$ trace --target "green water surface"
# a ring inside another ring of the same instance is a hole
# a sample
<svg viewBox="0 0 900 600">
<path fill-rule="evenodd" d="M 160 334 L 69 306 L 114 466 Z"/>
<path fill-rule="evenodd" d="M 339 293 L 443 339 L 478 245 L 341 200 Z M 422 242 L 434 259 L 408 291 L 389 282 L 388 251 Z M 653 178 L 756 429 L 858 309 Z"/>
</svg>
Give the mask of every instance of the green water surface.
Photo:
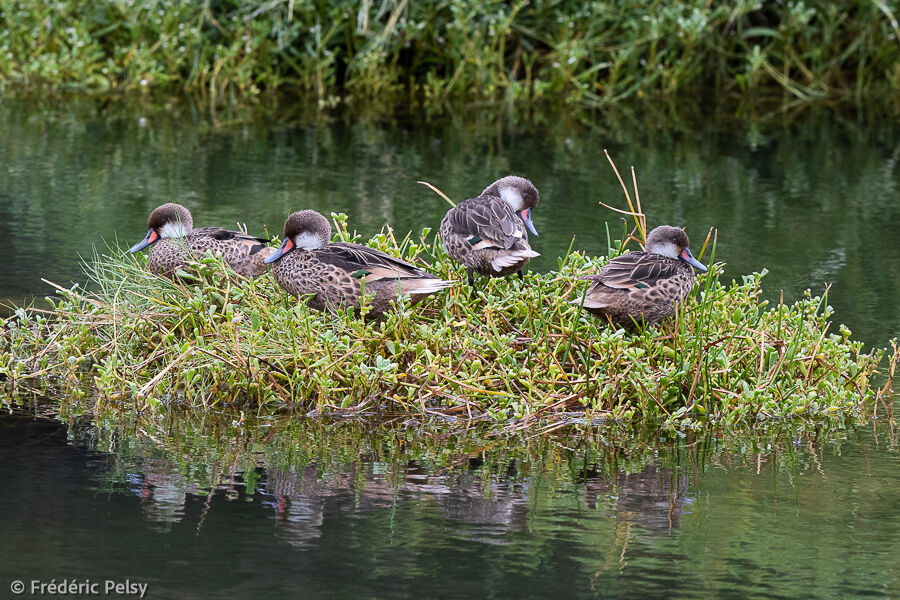
<svg viewBox="0 0 900 600">
<path fill-rule="evenodd" d="M 354 423 L 253 422 L 238 426 L 209 415 L 196 419 L 149 418 L 141 421 L 65 417 L 29 404 L 0 416 L 0 472 L 5 476 L 0 511 L 6 516 L 0 553 L 0 583 L 71 578 L 101 581 L 110 578 L 148 583 L 151 598 L 893 598 L 900 594 L 900 469 L 896 431 L 885 423 L 876 427 L 746 437 L 727 432 L 624 441 L 572 430 L 565 437 L 508 438 L 457 431 L 451 440 L 394 423 L 380 430 Z"/>
</svg>

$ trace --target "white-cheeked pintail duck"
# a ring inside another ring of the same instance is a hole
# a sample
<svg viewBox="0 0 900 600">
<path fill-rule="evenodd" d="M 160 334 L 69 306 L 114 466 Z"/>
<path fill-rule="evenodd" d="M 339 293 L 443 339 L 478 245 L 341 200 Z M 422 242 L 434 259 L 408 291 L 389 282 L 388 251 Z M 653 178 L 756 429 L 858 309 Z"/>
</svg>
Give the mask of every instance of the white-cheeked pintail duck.
<svg viewBox="0 0 900 600">
<path fill-rule="evenodd" d="M 676 303 L 681 303 L 691 292 L 695 280 L 693 268 L 706 272 L 708 268 L 695 259 L 690 250 L 688 237 L 682 229 L 665 225 L 653 229 L 647 237 L 644 251 L 633 251 L 615 258 L 601 268 L 599 273 L 584 278 L 593 282 L 583 299 L 581 295 L 572 300 L 572 304 L 581 305 L 595 315 L 609 319 L 614 325 L 627 327 L 643 323 L 648 325 L 655 324 L 675 314 Z"/>
<path fill-rule="evenodd" d="M 133 253 L 150 246 L 148 269 L 152 272 L 171 278 L 178 269 L 191 260 L 197 260 L 207 253 L 221 255 L 236 273 L 245 277 L 254 277 L 263 274 L 269 266 L 263 260 L 276 250 L 268 245 L 269 241 L 239 232 L 216 227 L 193 228 L 192 217 L 188 209 L 178 203 L 166 203 L 153 210 L 148 219 L 148 231 L 144 239 L 129 250 Z"/>
<path fill-rule="evenodd" d="M 528 231 L 537 236 L 537 232 L 531 220 L 531 211 L 537 205 L 539 198 L 538 190 L 528 179 L 516 176 L 507 176 L 496 181 L 486 188 L 478 197 L 465 200 L 448 211 L 441 223 L 440 232 L 445 248 L 450 256 L 467 267 L 469 284 L 473 285 L 473 272 L 483 276 L 498 277 L 518 272 L 521 279 L 524 275 L 524 266 L 532 258 L 540 255 L 529 247 Z"/>
<path fill-rule="evenodd" d="M 377 317 L 390 309 L 390 302 L 402 295 L 408 295 L 413 303 L 452 284 L 386 253 L 358 244 L 339 242 L 331 243 L 331 226 L 326 218 L 314 210 L 303 210 L 291 214 L 284 226 L 284 242 L 280 248 L 265 261 L 274 262 L 272 272 L 279 285 L 289 293 L 299 297 L 309 295 L 308 305 L 313 309 L 334 311 L 352 306 L 359 311 L 361 291 L 375 296 L 371 299 L 372 314 Z"/>
</svg>

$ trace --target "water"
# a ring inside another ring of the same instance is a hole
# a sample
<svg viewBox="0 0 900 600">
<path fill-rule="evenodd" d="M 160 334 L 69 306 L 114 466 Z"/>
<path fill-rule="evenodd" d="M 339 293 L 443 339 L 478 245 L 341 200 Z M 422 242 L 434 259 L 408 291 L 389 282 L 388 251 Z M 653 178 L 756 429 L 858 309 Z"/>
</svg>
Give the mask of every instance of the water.
<svg viewBox="0 0 900 600">
<path fill-rule="evenodd" d="M 27 399 L 0 415 L 0 514 L 5 515 L 0 548 L 0 591 L 14 580 L 112 579 L 148 582 L 150 598 L 267 597 L 349 598 L 826 597 L 900 597 L 900 470 L 896 432 L 885 419 L 865 428 L 749 438 L 726 432 L 682 439 L 604 443 L 601 433 L 555 439 L 425 435 L 397 424 L 375 431 L 371 426 L 267 421 L 233 425 L 231 416 L 91 416 L 90 402 L 76 407 Z M 607 147 L 625 176 L 634 164 L 649 222 L 685 225 L 697 251 L 708 227 L 720 229 L 716 257 L 734 277 L 767 267 L 766 295 L 788 301 L 831 283 L 829 301 L 857 338 L 879 348 L 900 333 L 900 201 L 897 193 L 900 126 L 822 112 L 753 123 L 713 120 L 682 122 L 617 115 L 511 123 L 481 109 L 442 120 L 348 119 L 214 123 L 199 113 L 73 104 L 44 108 L 9 102 L 0 107 L 0 255 L 0 297 L 17 302 L 51 293 L 40 277 L 63 283 L 82 280 L 78 259 L 104 238 L 129 246 L 144 237 L 149 210 L 168 200 L 186 204 L 199 225 L 246 223 L 251 232 L 279 232 L 286 214 L 301 208 L 345 212 L 364 236 L 389 223 L 399 232 L 437 226 L 448 206 L 416 180 L 428 180 L 457 200 L 475 194 L 497 177 L 512 172 L 529 176 L 541 190 L 534 269 L 551 270 L 570 245 L 595 254 L 606 251 L 606 222 L 616 234 L 622 226 L 598 201 L 624 208 L 622 192 L 602 152 Z"/>
<path fill-rule="evenodd" d="M 730 597 L 749 598 L 896 597 L 900 592 L 900 511 L 900 474 L 896 430 L 844 431 L 753 439 L 704 435 L 679 441 L 655 439 L 626 453 L 591 437 L 526 440 L 464 436 L 451 447 L 397 426 L 374 433 L 353 423 L 292 425 L 272 422 L 237 428 L 211 417 L 184 421 L 146 418 L 141 422 L 76 417 L 27 406 L 0 417 L 0 467 L 6 486 L 0 497 L 0 510 L 6 517 L 0 554 L 0 578 L 6 586 L 11 580 L 126 579 L 149 584 L 151 598 L 264 597 L 345 598 L 483 598 Z"/>
</svg>

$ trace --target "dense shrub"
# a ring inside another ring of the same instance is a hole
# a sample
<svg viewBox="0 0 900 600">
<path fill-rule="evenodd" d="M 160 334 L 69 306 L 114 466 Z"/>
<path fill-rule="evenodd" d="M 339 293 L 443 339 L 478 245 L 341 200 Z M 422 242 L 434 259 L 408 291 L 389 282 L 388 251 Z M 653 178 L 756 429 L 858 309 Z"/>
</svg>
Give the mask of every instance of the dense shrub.
<svg viewBox="0 0 900 600">
<path fill-rule="evenodd" d="M 859 98 L 900 91 L 900 31 L 896 19 L 896 1 L 834 3 L 823 0 L 768 2 L 757 1 L 597 2 L 536 0 L 513 3 L 490 0 L 217 0 L 70 0 L 45 3 L 0 0 L 0 78 L 6 85 L 99 91 L 134 90 L 197 93 L 216 99 L 251 96 L 272 89 L 313 95 L 324 106 L 346 97 L 434 101 L 457 99 L 485 101 L 535 99 L 594 105 L 636 97 L 670 97 L 706 92 L 755 98 L 775 96 L 779 101 L 825 97 Z"/>
</svg>

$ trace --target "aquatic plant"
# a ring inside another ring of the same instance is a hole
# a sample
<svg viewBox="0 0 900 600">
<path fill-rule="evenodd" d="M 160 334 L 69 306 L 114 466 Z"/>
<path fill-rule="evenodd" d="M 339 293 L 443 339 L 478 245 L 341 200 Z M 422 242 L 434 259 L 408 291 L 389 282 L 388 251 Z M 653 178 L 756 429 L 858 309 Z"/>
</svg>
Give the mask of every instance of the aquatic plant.
<svg viewBox="0 0 900 600">
<path fill-rule="evenodd" d="M 349 98 L 392 99 L 406 104 L 412 98 L 435 104 L 450 99 L 506 101 L 547 100 L 594 106 L 647 96 L 664 98 L 713 92 L 786 103 L 821 98 L 878 98 L 900 89 L 900 30 L 895 12 L 887 2 L 857 1 L 839 5 L 821 0 L 776 3 L 687 1 L 675 4 L 656 2 L 495 2 L 490 0 L 398 1 L 222 0 L 215 2 L 136 0 L 97 3 L 79 0 L 43 3 L 6 1 L 0 3 L 0 81 L 29 89 L 146 92 L 152 90 L 198 94 L 213 103 L 282 89 L 310 95 L 324 108 Z"/>
<path fill-rule="evenodd" d="M 137 411 L 234 406 L 263 413 L 287 409 L 306 413 L 381 418 L 402 415 L 441 420 L 488 420 L 514 428 L 542 427 L 544 432 L 573 423 L 646 423 L 687 427 L 705 421 L 754 424 L 792 418 L 807 421 L 871 414 L 890 394 L 890 379 L 879 389 L 875 377 L 885 349 L 866 352 L 845 327 L 829 332 L 833 313 L 824 294 L 772 306 L 760 299 L 761 272 L 724 284 L 722 264 L 714 264 L 698 279 L 697 292 L 668 323 L 630 333 L 607 325 L 570 303 L 588 285 L 578 277 L 597 270 L 604 261 L 572 251 L 560 258 L 557 272 L 528 274 L 524 280 L 489 280 L 473 288 L 462 285 L 410 307 L 403 299 L 382 320 L 362 319 L 351 311 L 333 315 L 312 310 L 280 290 L 270 276 L 247 280 L 226 275 L 227 265 L 209 256 L 175 282 L 147 273 L 143 258 L 114 248 L 85 262 L 89 289 L 58 287 L 50 309 L 20 308 L 4 323 L 0 375 L 11 388 L 42 379 L 78 395 L 95 388 L 99 405 Z M 425 258 L 440 277 L 461 280 L 465 275 L 427 231 L 398 241 L 388 228 L 367 244 L 417 263 Z M 344 215 L 333 215 L 338 239 L 353 240 Z M 624 251 L 624 243 L 610 241 L 609 255 Z M 898 360 L 897 343 L 892 341 L 891 376 Z"/>
</svg>

